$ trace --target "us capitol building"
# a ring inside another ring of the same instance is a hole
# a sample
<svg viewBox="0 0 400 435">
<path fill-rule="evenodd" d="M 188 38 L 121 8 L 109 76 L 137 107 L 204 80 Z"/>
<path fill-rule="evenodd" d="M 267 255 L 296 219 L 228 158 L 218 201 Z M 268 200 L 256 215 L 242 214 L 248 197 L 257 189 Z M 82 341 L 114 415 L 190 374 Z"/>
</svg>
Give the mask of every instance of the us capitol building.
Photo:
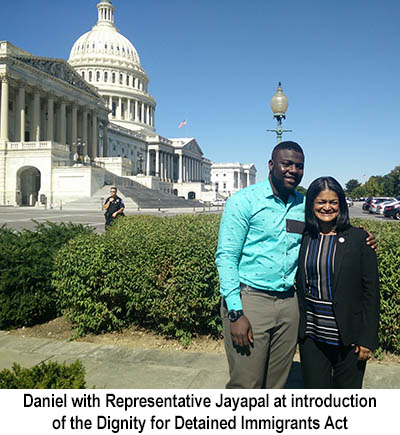
<svg viewBox="0 0 400 435">
<path fill-rule="evenodd" d="M 0 42 L 0 205 L 30 205 L 66 203 L 92 197 L 110 184 L 129 186 L 138 184 L 166 195 L 209 201 L 218 197 L 226 197 L 243 187 L 255 183 L 256 169 L 253 164 L 227 163 L 213 163 L 205 157 L 195 138 L 165 138 L 156 132 L 156 101 L 148 90 L 149 79 L 141 64 L 139 56 L 133 44 L 118 31 L 114 24 L 115 6 L 108 0 L 97 3 L 98 23 L 88 32 L 79 37 L 71 49 L 69 60 L 34 56 L 6 41 Z"/>
</svg>

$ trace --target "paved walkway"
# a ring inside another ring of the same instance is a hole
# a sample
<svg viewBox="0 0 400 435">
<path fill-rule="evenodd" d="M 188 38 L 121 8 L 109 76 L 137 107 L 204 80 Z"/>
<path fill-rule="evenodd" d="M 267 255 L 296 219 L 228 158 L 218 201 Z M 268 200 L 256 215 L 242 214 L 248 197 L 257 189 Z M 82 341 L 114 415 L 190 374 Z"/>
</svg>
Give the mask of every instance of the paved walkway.
<svg viewBox="0 0 400 435">
<path fill-rule="evenodd" d="M 0 331 L 0 370 L 4 368 L 10 368 L 15 361 L 24 367 L 31 367 L 43 361 L 55 360 L 61 362 L 71 363 L 77 359 L 81 360 L 86 369 L 86 378 L 87 388 L 138 388 L 145 389 L 149 388 L 160 389 L 220 389 L 224 387 L 228 377 L 228 371 L 225 355 L 206 353 L 194 353 L 178 351 L 166 351 L 151 349 L 131 349 L 110 345 L 104 345 L 81 342 L 69 342 L 51 339 L 13 336 L 5 331 Z M 385 364 L 371 361 L 367 366 L 367 370 L 364 382 L 364 388 L 400 388 L 400 363 Z M 302 382 L 299 362 L 295 358 L 286 388 L 302 388 Z"/>
</svg>

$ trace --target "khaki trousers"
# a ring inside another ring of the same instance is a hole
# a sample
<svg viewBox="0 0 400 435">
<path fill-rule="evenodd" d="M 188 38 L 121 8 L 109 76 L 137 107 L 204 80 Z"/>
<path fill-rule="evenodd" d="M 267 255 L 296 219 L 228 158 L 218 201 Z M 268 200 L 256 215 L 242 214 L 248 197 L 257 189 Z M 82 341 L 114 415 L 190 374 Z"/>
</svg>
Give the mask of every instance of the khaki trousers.
<svg viewBox="0 0 400 435">
<path fill-rule="evenodd" d="M 249 348 L 243 348 L 235 347 L 232 342 L 230 328 L 230 322 L 227 316 L 227 308 L 223 299 L 221 306 L 221 315 L 223 323 L 225 349 L 229 366 L 230 379 L 226 385 L 227 389 L 259 389 L 263 388 L 274 389 L 283 388 L 289 374 L 296 348 L 298 334 L 299 314 L 297 295 L 293 292 L 267 292 L 253 289 L 248 286 L 242 286 L 241 297 L 244 313 L 252 325 L 254 344 Z"/>
</svg>

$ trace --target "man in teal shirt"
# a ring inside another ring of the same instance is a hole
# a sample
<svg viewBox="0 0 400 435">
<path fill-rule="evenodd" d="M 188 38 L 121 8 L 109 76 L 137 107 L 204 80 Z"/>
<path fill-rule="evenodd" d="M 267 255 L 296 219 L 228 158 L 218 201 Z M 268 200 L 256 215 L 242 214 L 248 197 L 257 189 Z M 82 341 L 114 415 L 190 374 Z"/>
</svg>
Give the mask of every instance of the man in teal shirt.
<svg viewBox="0 0 400 435">
<path fill-rule="evenodd" d="M 294 142 L 287 141 L 281 143 L 274 148 L 269 165 L 269 178 L 263 182 L 245 188 L 229 198 L 226 204 L 221 223 L 216 261 L 220 279 L 220 290 L 223 297 L 221 309 L 224 329 L 225 345 L 230 371 L 230 379 L 226 388 L 283 388 L 289 373 L 297 343 L 298 313 L 297 299 L 293 287 L 297 266 L 301 237 L 304 225 L 304 196 L 295 191 L 302 178 L 304 165 L 304 154 L 300 146 Z"/>
</svg>

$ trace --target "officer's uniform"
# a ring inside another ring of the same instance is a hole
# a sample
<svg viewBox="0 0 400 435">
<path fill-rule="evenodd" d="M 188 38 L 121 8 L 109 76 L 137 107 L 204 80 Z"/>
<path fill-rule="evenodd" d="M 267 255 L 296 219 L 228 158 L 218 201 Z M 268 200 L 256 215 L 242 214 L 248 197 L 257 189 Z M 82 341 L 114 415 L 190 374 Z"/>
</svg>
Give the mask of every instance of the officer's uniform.
<svg viewBox="0 0 400 435">
<path fill-rule="evenodd" d="M 115 196 L 105 213 L 105 220 L 106 218 L 105 226 L 106 230 L 108 228 L 107 227 L 111 225 L 114 220 L 113 216 L 112 218 L 113 213 L 114 213 L 122 208 L 126 208 L 123 201 L 120 197 L 116 196 Z M 109 196 L 105 201 L 104 205 L 107 204 L 107 203 L 112 196 Z M 123 213 L 119 213 L 116 217 L 123 216 Z"/>
</svg>

